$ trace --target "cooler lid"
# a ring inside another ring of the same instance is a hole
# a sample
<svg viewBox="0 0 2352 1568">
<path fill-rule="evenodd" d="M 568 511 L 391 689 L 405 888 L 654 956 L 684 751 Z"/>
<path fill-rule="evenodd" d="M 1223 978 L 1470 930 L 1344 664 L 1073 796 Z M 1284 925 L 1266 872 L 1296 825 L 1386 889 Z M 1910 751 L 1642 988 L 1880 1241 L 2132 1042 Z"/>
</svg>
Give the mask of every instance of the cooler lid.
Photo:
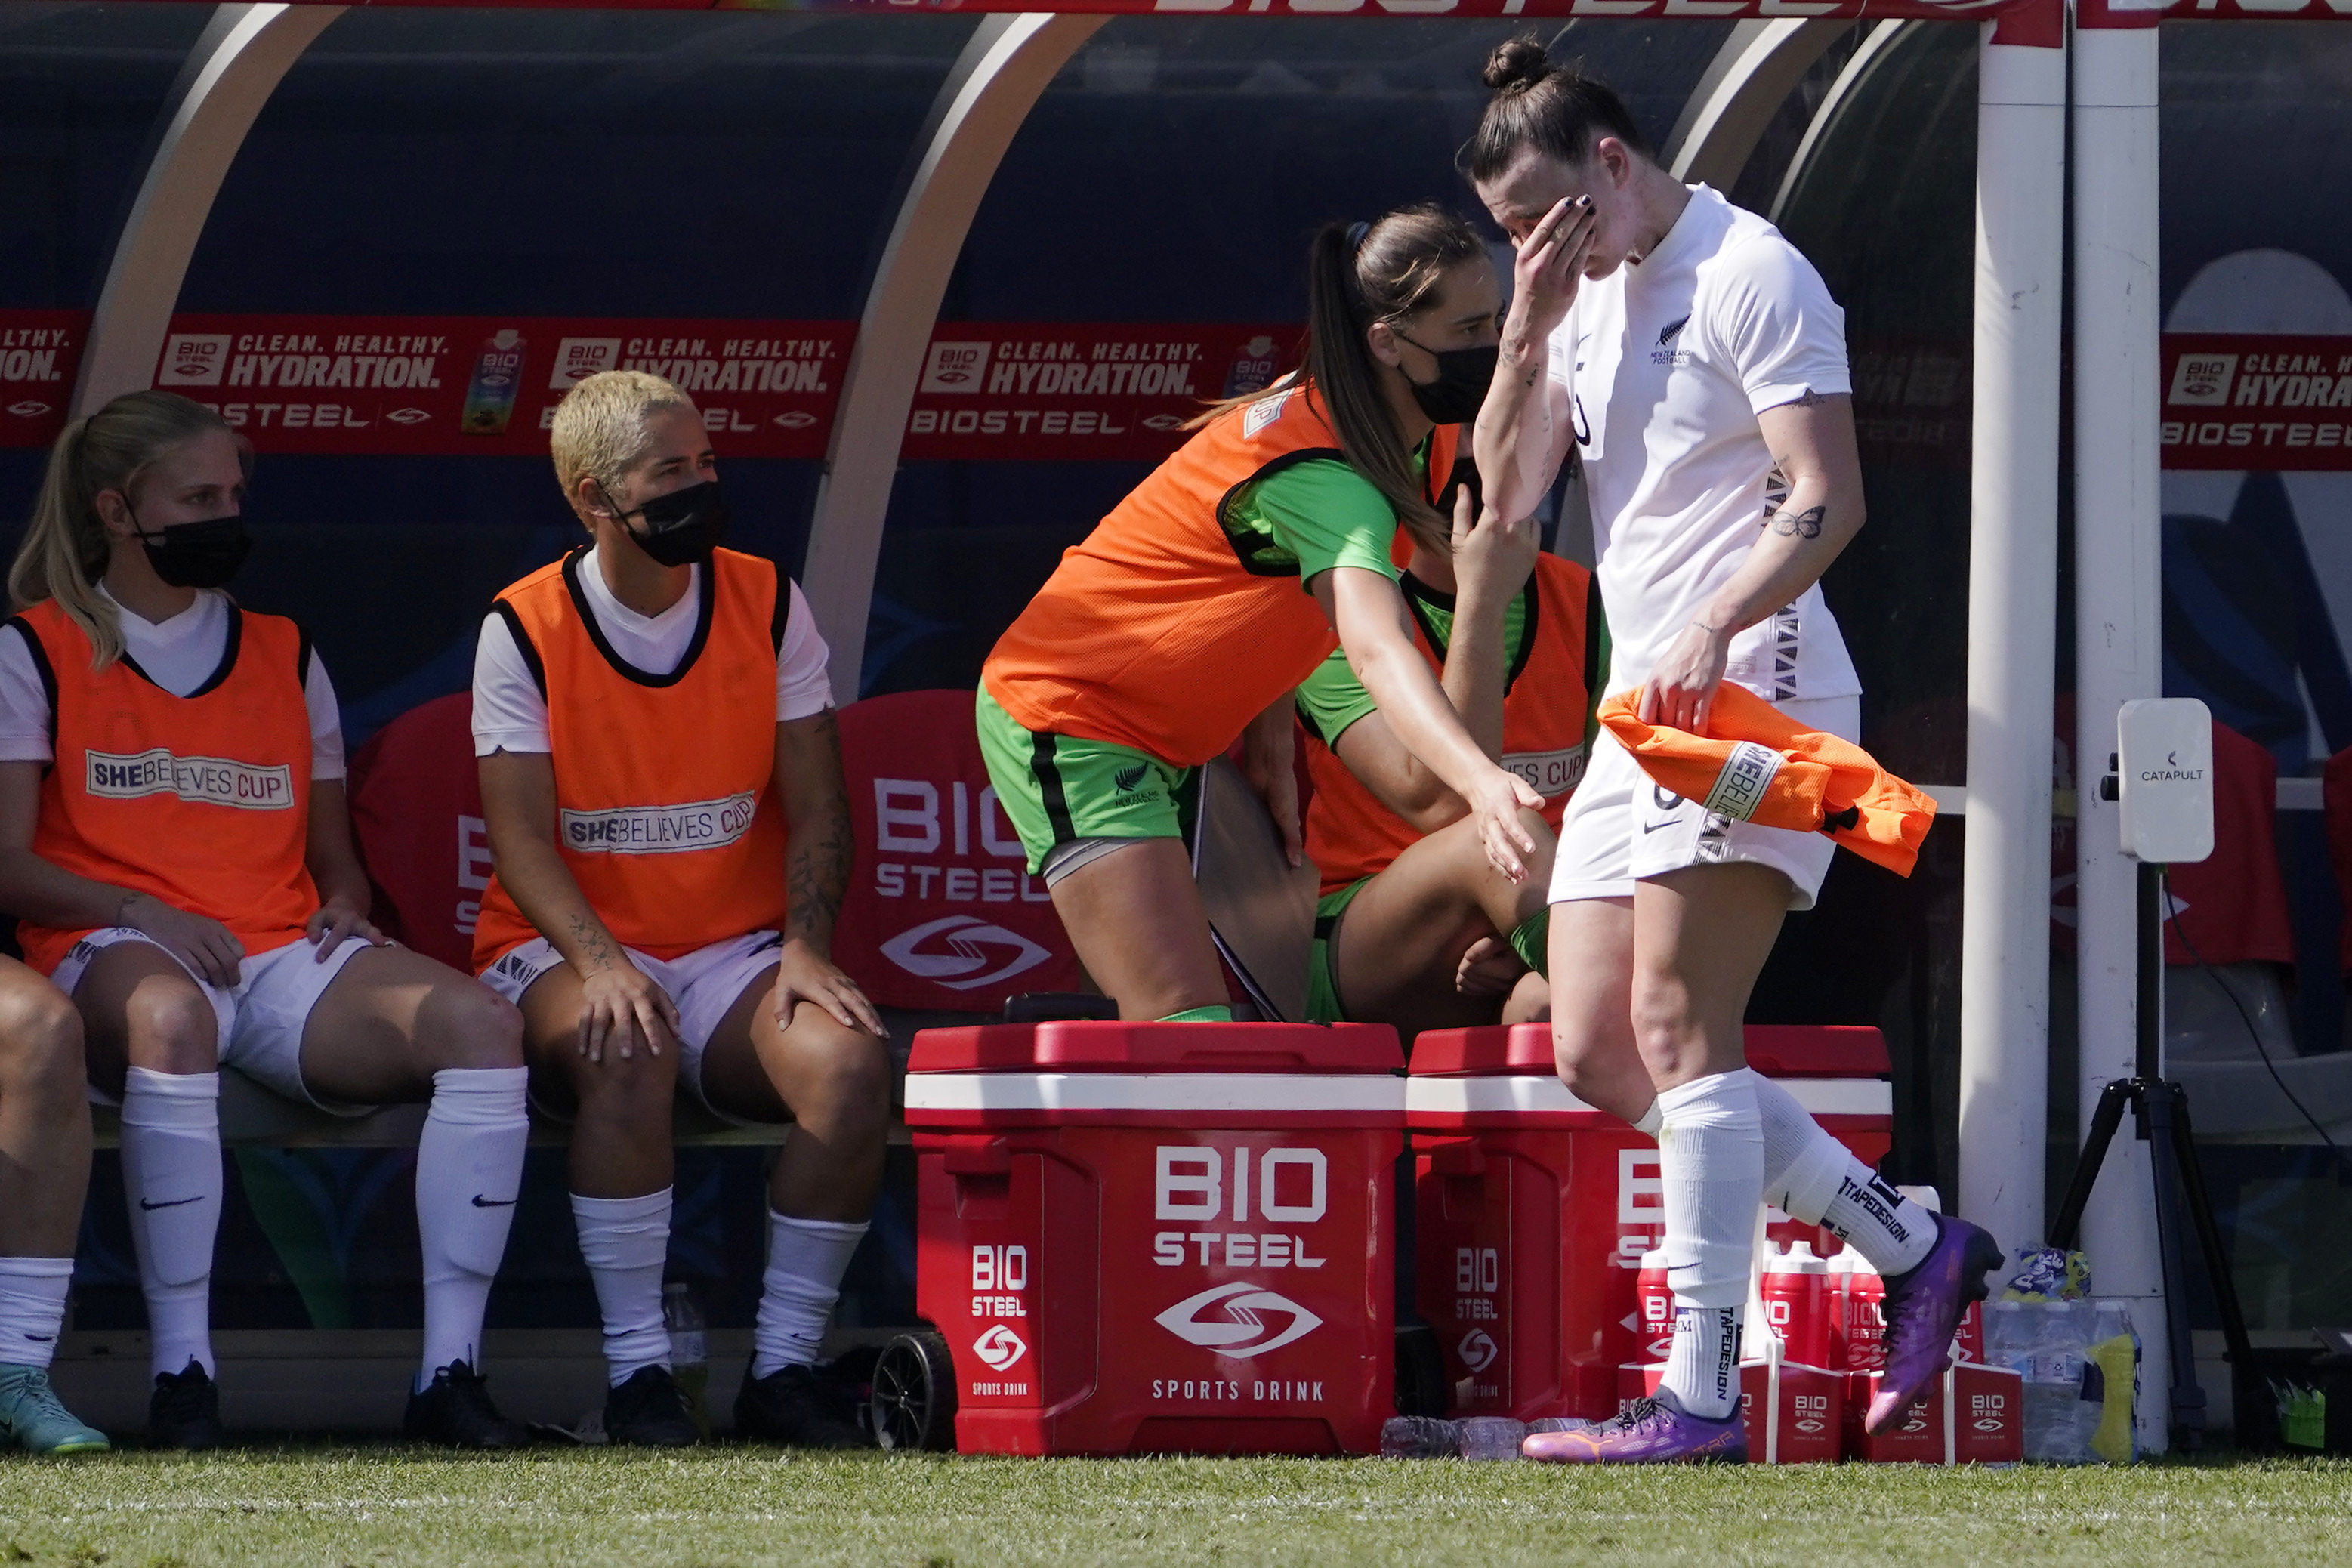
<svg viewBox="0 0 2352 1568">
<path fill-rule="evenodd" d="M 1749 1026 L 1745 1028 L 1745 1051 L 1749 1067 L 1768 1077 L 1866 1079 L 1883 1078 L 1891 1071 L 1890 1058 L 1880 1029 L 1866 1026 Z"/>
<path fill-rule="evenodd" d="M 1872 1079 L 1888 1074 L 1891 1065 L 1882 1034 L 1876 1027 L 1862 1026 L 1748 1026 L 1744 1034 L 1748 1064 L 1768 1077 Z M 1556 1070 L 1548 1022 L 1425 1032 L 1416 1039 L 1410 1069 L 1414 1076 L 1550 1075 Z"/>
<path fill-rule="evenodd" d="M 1404 1068 L 1403 1054 L 1393 1028 L 1384 1025 L 1233 1024 L 1059 1021 L 1033 1024 L 1001 1024 L 922 1030 L 914 1038 L 908 1066 L 909 1073 L 997 1071 L 1392 1074 Z"/>
</svg>

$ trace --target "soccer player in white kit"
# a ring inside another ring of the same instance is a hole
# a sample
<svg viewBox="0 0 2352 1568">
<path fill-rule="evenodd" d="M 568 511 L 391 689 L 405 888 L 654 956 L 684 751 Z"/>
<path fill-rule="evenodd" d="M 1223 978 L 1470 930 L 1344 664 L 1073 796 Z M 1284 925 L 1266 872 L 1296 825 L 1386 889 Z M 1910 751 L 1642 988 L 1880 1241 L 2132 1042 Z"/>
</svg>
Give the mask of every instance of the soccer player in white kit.
<svg viewBox="0 0 2352 1568">
<path fill-rule="evenodd" d="M 1817 582 L 1864 520 L 1841 314 L 1813 267 L 1766 221 L 1660 169 L 1620 100 L 1599 79 L 1551 64 L 1532 37 L 1498 48 L 1484 73 L 1494 95 L 1464 159 L 1482 202 L 1518 247 L 1499 367 L 1475 435 L 1488 504 L 1505 518 L 1533 511 L 1573 444 L 1583 464 L 1613 655 L 1604 690 L 1642 687 L 1643 721 L 1706 733 L 1712 695 L 1728 679 L 1811 728 L 1857 737 L 1860 684 Z M 1943 1369 L 1958 1321 L 2001 1256 L 1986 1232 L 1906 1200 L 1831 1137 L 1786 1092 L 1745 1067 L 1741 1035 L 1747 1000 L 1788 910 L 1811 907 L 1833 850 L 1829 837 L 1734 822 L 1656 787 L 1604 731 L 1561 826 L 1551 885 L 1550 965 L 1556 1062 L 1573 1093 L 1657 1136 L 1676 1332 L 1660 1394 L 1596 1428 L 1530 1436 L 1529 1458 L 1604 1463 L 1743 1458 L 1738 1362 L 1758 1202 L 1838 1234 L 1885 1276 L 1888 1371 L 1867 1417 L 1873 1432 L 1897 1418 Z"/>
</svg>

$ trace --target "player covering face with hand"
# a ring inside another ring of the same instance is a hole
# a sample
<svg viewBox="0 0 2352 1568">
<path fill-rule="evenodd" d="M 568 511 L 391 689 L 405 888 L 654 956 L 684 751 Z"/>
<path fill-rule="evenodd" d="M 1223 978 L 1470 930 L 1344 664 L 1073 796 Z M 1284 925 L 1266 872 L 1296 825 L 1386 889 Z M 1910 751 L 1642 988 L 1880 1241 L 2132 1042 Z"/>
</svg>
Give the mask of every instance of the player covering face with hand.
<svg viewBox="0 0 2352 1568">
<path fill-rule="evenodd" d="M 1857 736 L 1860 683 L 1817 584 L 1864 517 L 1841 315 L 1810 263 L 1765 221 L 1661 170 L 1617 97 L 1595 79 L 1551 67 L 1530 37 L 1499 48 L 1485 73 L 1494 94 L 1465 159 L 1482 200 L 1518 248 L 1494 390 L 1477 419 L 1475 447 L 1492 504 L 1506 511 L 1533 504 L 1574 442 L 1584 464 L 1613 653 L 1606 690 L 1640 689 L 1643 720 L 1704 734 L 1717 686 L 1734 680 L 1811 729 Z M 1887 1370 L 1866 1416 L 1873 1432 L 1895 1421 L 1943 1368 L 1958 1319 L 2001 1255 L 1985 1232 L 1900 1197 L 1743 1059 L 1745 1005 L 1788 910 L 1811 908 L 1833 849 L 1829 838 L 1732 820 L 1654 786 L 1605 731 L 1562 824 L 1550 889 L 1554 1041 L 1562 1077 L 1578 1096 L 1656 1134 L 1676 1330 L 1661 1394 L 1597 1429 L 1530 1437 L 1533 1458 L 1612 1462 L 1742 1458 L 1738 1352 L 1759 1200 L 1840 1235 L 1885 1277 Z"/>
<path fill-rule="evenodd" d="M 525 1434 L 496 1411 L 478 1370 L 483 1313 L 511 1222 L 528 1130 L 519 1015 L 469 978 L 384 940 L 368 921 L 371 890 L 350 837 L 338 711 L 324 668 L 292 621 L 243 610 L 222 590 L 247 552 L 242 511 L 249 451 L 211 410 L 169 393 L 131 393 L 68 427 L 53 449 L 35 517 L 9 578 L 19 613 L 0 634 L 0 908 L 16 916 L 26 960 L 71 997 L 80 1016 L 92 1085 L 121 1105 L 121 1165 L 152 1345 L 151 1443 L 205 1448 L 221 1438 L 209 1329 L 209 1279 L 224 1184 L 218 1105 L 224 1063 L 284 1097 L 341 1115 L 392 1102 L 428 1101 L 415 1179 L 425 1279 L 425 1360 L 406 1410 L 410 1436 L 474 1448 L 514 1447 Z"/>
<path fill-rule="evenodd" d="M 484 897 L 474 954 L 488 984 L 521 1006 L 529 1052 L 546 1096 L 573 1114 L 570 1163 L 574 1222 L 602 1310 L 609 1384 L 604 1426 L 613 1441 L 678 1447 L 698 1436 L 671 1368 L 660 1300 L 672 1205 L 672 1100 L 679 1087 L 730 1121 L 795 1124 L 769 1184 L 769 1252 L 751 1368 L 734 1408 L 740 1434 L 792 1444 L 841 1447 L 863 1441 L 850 1411 L 812 1371 L 845 1271 L 864 1232 L 882 1169 L 891 1076 L 878 1016 L 829 955 L 833 927 L 850 871 L 853 840 L 823 642 L 797 587 L 768 560 L 719 548 L 729 516 L 701 416 L 678 388 L 653 375 L 621 370 L 583 379 L 556 409 L 551 442 L 559 482 L 591 541 L 500 594 L 478 644 L 473 721 L 495 876 Z"/>
</svg>

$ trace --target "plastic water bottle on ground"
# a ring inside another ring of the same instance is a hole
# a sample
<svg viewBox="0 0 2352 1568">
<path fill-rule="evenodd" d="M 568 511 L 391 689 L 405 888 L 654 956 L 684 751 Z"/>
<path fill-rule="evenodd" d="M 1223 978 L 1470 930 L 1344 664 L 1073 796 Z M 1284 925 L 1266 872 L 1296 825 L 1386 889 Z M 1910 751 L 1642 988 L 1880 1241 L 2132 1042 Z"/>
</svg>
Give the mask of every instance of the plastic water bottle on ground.
<svg viewBox="0 0 2352 1568">
<path fill-rule="evenodd" d="M 663 1292 L 663 1319 L 670 1339 L 672 1373 L 688 1400 L 690 1416 L 703 1437 L 710 1436 L 708 1397 L 709 1376 L 706 1315 L 692 1286 L 686 1281 L 666 1283 Z"/>
<path fill-rule="evenodd" d="M 1398 1415 L 1388 1419 L 1382 1426 L 1380 1451 L 1384 1458 L 1412 1459 L 1451 1458 L 1461 1452 L 1461 1423 L 1436 1417 Z"/>
<path fill-rule="evenodd" d="M 1603 1424 L 1587 1418 L 1565 1416 L 1548 1416 L 1539 1418 L 1528 1424 L 1528 1430 L 1529 1434 L 1570 1432 L 1587 1429 Z"/>
<path fill-rule="evenodd" d="M 2137 1388 L 2140 1342 L 2125 1302 L 2111 1300 L 2093 1302 L 2094 1319 L 2086 1357 L 2080 1417 L 2087 1431 L 2089 1458 L 2109 1463 L 2132 1463 L 2138 1458 L 2133 1410 Z"/>
<path fill-rule="evenodd" d="M 1505 1416 L 1475 1416 L 1461 1421 L 1458 1454 L 1465 1460 L 1515 1460 L 1522 1458 L 1520 1446 L 1529 1430 L 1528 1424 Z"/>
<path fill-rule="evenodd" d="M 2093 1322 L 2092 1309 L 2087 1301 L 2061 1300 L 2015 1303 L 2028 1325 L 2030 1361 L 2023 1386 L 2023 1452 L 2027 1460 L 2079 1465 L 2090 1458 L 2083 1390 L 2084 1360 Z"/>
</svg>

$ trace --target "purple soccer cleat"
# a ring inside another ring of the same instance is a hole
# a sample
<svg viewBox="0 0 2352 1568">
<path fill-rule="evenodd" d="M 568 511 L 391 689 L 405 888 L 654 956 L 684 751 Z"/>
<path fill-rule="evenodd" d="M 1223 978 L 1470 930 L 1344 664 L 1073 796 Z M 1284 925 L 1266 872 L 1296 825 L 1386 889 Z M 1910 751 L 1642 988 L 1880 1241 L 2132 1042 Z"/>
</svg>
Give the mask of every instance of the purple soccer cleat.
<svg viewBox="0 0 2352 1568">
<path fill-rule="evenodd" d="M 1864 1429 L 1874 1436 L 1898 1421 L 1906 1410 L 1928 1392 L 1934 1381 L 1948 1366 L 1953 1341 L 1968 1306 L 1989 1296 L 1988 1274 L 2001 1264 L 2004 1257 L 1997 1241 L 1981 1228 L 1950 1215 L 1938 1215 L 1938 1236 L 1926 1258 L 1915 1269 L 1885 1281 L 1885 1373 L 1866 1415 Z"/>
<path fill-rule="evenodd" d="M 1690 1415 L 1658 1399 L 1645 1398 L 1633 1402 L 1618 1417 L 1576 1430 L 1531 1433 L 1523 1442 L 1521 1452 L 1526 1458 L 1559 1463 L 1746 1463 L 1748 1453 L 1744 1426 L 1737 1410 L 1727 1420 L 1708 1420 Z"/>
</svg>

